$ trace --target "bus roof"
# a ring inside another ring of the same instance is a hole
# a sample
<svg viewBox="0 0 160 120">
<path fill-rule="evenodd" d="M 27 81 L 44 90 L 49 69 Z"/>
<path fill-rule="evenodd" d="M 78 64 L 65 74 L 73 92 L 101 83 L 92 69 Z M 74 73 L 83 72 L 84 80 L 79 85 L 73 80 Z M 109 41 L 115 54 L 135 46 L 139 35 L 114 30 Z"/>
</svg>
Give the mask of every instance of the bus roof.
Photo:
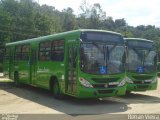
<svg viewBox="0 0 160 120">
<path fill-rule="evenodd" d="M 7 43 L 6 42 L 6 46 L 18 45 L 25 44 L 36 41 L 42 41 L 46 40 L 51 39 L 54 37 L 56 38 L 63 37 L 70 34 L 80 34 L 82 32 L 104 32 L 112 34 L 121 35 L 120 33 L 109 31 L 104 30 L 90 29 L 80 29 L 76 30 L 65 32 L 53 34 L 45 36 L 35 38 L 23 40 L 15 42 Z"/>
<path fill-rule="evenodd" d="M 125 38 L 123 39 L 127 42 L 128 41 L 135 41 L 133 40 L 140 41 L 152 42 L 154 41 L 146 39 L 140 38 Z"/>
</svg>

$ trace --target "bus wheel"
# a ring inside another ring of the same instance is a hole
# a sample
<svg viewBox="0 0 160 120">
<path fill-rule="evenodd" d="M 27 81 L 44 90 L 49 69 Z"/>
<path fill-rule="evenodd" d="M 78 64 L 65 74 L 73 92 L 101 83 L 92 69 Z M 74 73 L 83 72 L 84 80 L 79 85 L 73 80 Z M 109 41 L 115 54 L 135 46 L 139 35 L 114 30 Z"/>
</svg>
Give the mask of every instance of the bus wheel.
<svg viewBox="0 0 160 120">
<path fill-rule="evenodd" d="M 57 80 L 55 80 L 55 83 L 54 81 L 52 92 L 55 98 L 58 99 L 62 99 L 63 97 L 62 93 L 61 93 L 59 84 Z"/>
<path fill-rule="evenodd" d="M 15 72 L 14 75 L 14 79 L 16 87 L 19 87 L 20 85 L 19 80 L 19 76 L 18 72 Z"/>
<path fill-rule="evenodd" d="M 131 91 L 126 91 L 126 95 L 130 95 L 131 93 Z"/>
</svg>

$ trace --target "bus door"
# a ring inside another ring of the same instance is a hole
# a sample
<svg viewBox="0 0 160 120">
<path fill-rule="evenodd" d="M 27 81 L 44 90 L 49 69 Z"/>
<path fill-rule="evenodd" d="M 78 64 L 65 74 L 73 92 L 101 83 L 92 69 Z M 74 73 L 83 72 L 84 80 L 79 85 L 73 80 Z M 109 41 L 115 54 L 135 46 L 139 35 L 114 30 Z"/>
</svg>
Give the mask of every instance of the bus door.
<svg viewBox="0 0 160 120">
<path fill-rule="evenodd" d="M 34 85 L 35 84 L 36 76 L 36 62 L 37 64 L 36 60 L 37 62 L 36 50 L 34 49 L 31 50 L 31 55 L 30 68 L 30 83 Z"/>
<path fill-rule="evenodd" d="M 30 45 L 28 44 L 19 46 L 16 47 L 15 60 L 15 67 L 16 71 L 18 71 L 20 81 L 24 83 L 30 84 L 30 58 L 31 60 L 30 55 Z"/>
<path fill-rule="evenodd" d="M 77 45 L 75 44 L 69 44 L 68 47 L 68 52 L 67 50 L 68 54 L 68 60 L 67 75 L 67 86 L 68 84 L 67 88 L 67 92 L 70 94 L 74 94 L 72 95 L 76 94 L 76 87 L 77 73 L 77 68 L 76 70 L 77 66 Z"/>
</svg>

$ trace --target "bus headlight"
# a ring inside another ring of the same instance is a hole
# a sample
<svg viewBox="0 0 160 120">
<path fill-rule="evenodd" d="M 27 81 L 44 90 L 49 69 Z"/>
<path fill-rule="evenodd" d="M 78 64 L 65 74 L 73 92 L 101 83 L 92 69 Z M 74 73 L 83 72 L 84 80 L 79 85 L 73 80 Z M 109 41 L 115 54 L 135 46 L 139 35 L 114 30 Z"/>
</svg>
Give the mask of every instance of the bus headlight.
<svg viewBox="0 0 160 120">
<path fill-rule="evenodd" d="M 88 81 L 83 78 L 79 78 L 79 80 L 81 84 L 82 85 L 88 88 L 93 88 L 93 87 Z"/>
<path fill-rule="evenodd" d="M 151 83 L 156 83 L 157 81 L 157 77 L 155 77 L 152 81 Z"/>
<path fill-rule="evenodd" d="M 120 87 L 125 85 L 126 81 L 124 78 L 122 81 L 120 81 L 118 86 Z"/>
<path fill-rule="evenodd" d="M 133 83 L 133 81 L 128 77 L 125 78 L 125 79 L 127 83 Z"/>
</svg>

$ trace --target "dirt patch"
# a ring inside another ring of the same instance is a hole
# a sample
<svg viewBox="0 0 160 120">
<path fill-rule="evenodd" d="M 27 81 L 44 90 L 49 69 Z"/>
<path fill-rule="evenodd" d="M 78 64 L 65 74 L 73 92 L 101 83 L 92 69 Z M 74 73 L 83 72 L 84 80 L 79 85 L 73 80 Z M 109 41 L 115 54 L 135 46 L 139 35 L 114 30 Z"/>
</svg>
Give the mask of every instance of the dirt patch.
<svg viewBox="0 0 160 120">
<path fill-rule="evenodd" d="M 78 115 L 101 115 L 114 114 L 118 114 L 145 113 L 143 114 L 150 113 L 155 113 L 159 114 L 160 112 L 160 82 L 157 90 L 150 91 L 144 92 L 134 92 L 129 95 L 130 96 L 116 97 L 110 97 L 99 100 L 100 99 L 90 100 L 81 100 L 70 97 L 68 97 L 63 100 L 58 100 L 53 98 L 52 94 L 50 94 L 48 90 L 47 92 L 46 90 L 28 86 L 22 86 L 21 88 L 17 88 L 13 85 L 10 87 L 0 88 L 0 113 L 7 113 L 34 114 L 57 114 Z"/>
</svg>

